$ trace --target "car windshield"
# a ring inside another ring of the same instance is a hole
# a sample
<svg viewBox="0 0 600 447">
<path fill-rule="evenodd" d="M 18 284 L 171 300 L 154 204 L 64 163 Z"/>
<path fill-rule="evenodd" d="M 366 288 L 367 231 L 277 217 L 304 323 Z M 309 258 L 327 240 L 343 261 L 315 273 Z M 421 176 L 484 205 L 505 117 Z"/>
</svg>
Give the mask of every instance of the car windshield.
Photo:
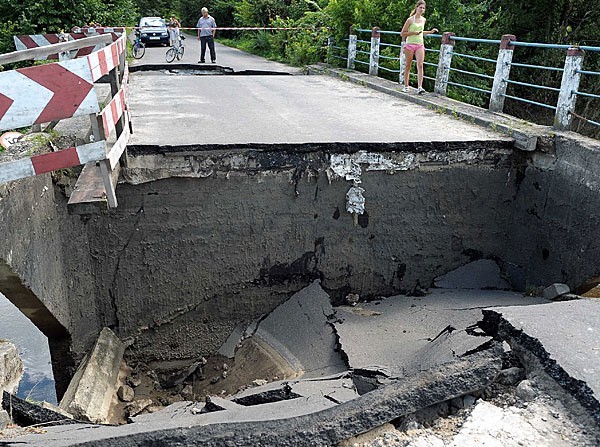
<svg viewBox="0 0 600 447">
<path fill-rule="evenodd" d="M 159 19 L 149 19 L 151 20 L 147 20 L 143 21 L 141 26 L 150 27 L 162 27 L 166 25 Z"/>
</svg>

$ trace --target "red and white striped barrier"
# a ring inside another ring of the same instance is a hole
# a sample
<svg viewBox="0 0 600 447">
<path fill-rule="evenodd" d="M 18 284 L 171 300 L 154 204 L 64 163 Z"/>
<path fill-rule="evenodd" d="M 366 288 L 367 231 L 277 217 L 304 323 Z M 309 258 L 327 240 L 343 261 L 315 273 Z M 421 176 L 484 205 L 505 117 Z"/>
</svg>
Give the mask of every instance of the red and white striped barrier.
<svg viewBox="0 0 600 447">
<path fill-rule="evenodd" d="M 101 133 L 95 132 L 96 142 L 0 164 L 0 183 L 6 182 L 93 162 L 100 162 L 108 207 L 116 207 L 117 203 L 112 172 L 125 149 L 129 136 L 129 131 L 126 101 L 128 73 L 125 61 L 126 41 L 126 34 L 122 33 L 120 37 L 110 45 L 81 58 L 4 72 L 0 72 L 0 131 L 69 118 L 85 114 L 98 116 L 99 108 L 98 99 L 93 87 L 94 82 L 109 73 L 123 61 L 122 85 L 120 89 L 100 114 L 103 129 Z M 123 127 L 117 132 L 116 139 L 108 151 L 107 142 L 108 137 L 117 127 L 117 122 L 122 118 Z"/>
<path fill-rule="evenodd" d="M 16 50 L 19 51 L 27 49 L 37 48 L 52 45 L 60 42 L 76 40 L 104 33 L 95 33 L 87 34 L 83 32 L 71 32 L 73 33 L 53 34 L 27 35 L 19 35 L 13 36 Z M 82 57 L 104 48 L 104 45 L 98 45 L 94 46 L 86 47 L 71 51 L 69 59 L 74 58 Z M 54 60 L 59 58 L 57 53 L 46 56 L 40 56 L 35 60 Z M 117 33 L 113 32 L 113 41 L 116 41 L 122 33 Z"/>
<path fill-rule="evenodd" d="M 95 35 L 102 34 L 106 34 L 111 33 L 111 34 L 119 36 L 125 32 L 126 28 L 124 27 L 75 27 L 70 31 L 73 33 L 82 33 L 88 37 Z"/>
<path fill-rule="evenodd" d="M 125 37 L 124 33 L 116 42 L 83 58 L 24 68 L 0 73 L 0 131 L 14 129 L 31 125 L 82 115 L 96 113 L 100 110 L 97 97 L 92 84 L 119 64 L 119 57 L 125 50 Z"/>
<path fill-rule="evenodd" d="M 12 37 L 14 41 L 16 50 L 18 51 L 46 46 L 54 44 L 61 42 L 61 34 L 42 34 L 40 35 L 16 35 Z"/>
<path fill-rule="evenodd" d="M 66 61 L 19 69 L 0 73 L 0 131 L 19 128 L 35 124 L 48 122 L 74 116 L 95 113 L 99 111 L 98 99 L 93 87 L 94 80 L 87 59 L 76 59 Z"/>
<path fill-rule="evenodd" d="M 39 155 L 10 162 L 0 165 L 0 183 L 4 183 L 10 181 L 32 176 L 38 175 L 57 170 L 77 166 L 92 161 L 100 160 L 106 158 L 106 146 L 104 141 L 100 141 L 66 149 L 60 151 Z"/>
<path fill-rule="evenodd" d="M 103 121 L 104 132 L 106 136 L 110 135 L 115 128 L 116 124 L 126 109 L 125 93 L 125 89 L 121 88 L 118 92 L 101 112 L 102 121 Z"/>
<path fill-rule="evenodd" d="M 93 82 L 97 80 L 109 72 L 119 64 L 119 57 L 126 49 L 126 35 L 124 34 L 112 44 L 87 56 L 87 58 L 92 75 Z"/>
</svg>

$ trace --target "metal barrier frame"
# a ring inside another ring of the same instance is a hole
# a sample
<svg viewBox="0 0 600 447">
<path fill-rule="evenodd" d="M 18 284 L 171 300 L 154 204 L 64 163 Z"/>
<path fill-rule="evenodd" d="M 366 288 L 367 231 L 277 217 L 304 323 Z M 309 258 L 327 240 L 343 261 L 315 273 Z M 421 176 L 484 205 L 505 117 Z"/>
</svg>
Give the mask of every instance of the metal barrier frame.
<svg viewBox="0 0 600 447">
<path fill-rule="evenodd" d="M 5 106 L 0 112 L 0 131 L 30 126 L 40 129 L 42 124 L 83 115 L 89 115 L 93 137 L 89 143 L 55 152 L 29 157 L 0 165 L 0 183 L 93 162 L 100 165 L 108 207 L 117 208 L 114 170 L 119 168 L 118 162 L 125 149 L 129 134 L 129 122 L 127 108 L 127 93 L 128 71 L 126 59 L 126 37 L 124 33 L 113 41 L 113 36 L 109 34 L 95 36 L 8 53 L 0 56 L 0 63 L 13 63 L 19 61 L 41 59 L 53 54 L 59 54 L 59 62 L 12 70 L 0 73 L 7 99 Z M 93 90 L 93 84 L 103 77 L 111 84 L 111 99 L 104 108 L 100 110 L 101 101 Z M 98 44 L 109 45 L 76 59 L 65 58 L 61 60 L 60 54 Z M 38 93 L 49 84 L 53 88 L 40 100 L 29 100 L 34 96 L 44 96 Z M 74 90 L 81 91 L 75 99 L 68 93 Z M 116 141 L 110 146 L 107 141 L 113 134 Z M 30 104 L 25 108 L 20 104 Z M 60 78 L 58 84 L 54 78 Z"/>
</svg>

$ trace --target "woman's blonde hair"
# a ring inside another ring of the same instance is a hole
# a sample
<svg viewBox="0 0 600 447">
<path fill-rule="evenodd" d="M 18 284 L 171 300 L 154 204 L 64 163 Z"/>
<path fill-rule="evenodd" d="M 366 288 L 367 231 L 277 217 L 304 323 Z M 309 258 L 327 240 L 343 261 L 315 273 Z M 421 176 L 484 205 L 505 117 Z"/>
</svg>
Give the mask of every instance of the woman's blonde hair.
<svg viewBox="0 0 600 447">
<path fill-rule="evenodd" d="M 415 15 L 417 9 L 421 4 L 426 5 L 426 1 L 424 0 L 418 0 L 411 12 L 410 15 L 411 16 Z"/>
</svg>

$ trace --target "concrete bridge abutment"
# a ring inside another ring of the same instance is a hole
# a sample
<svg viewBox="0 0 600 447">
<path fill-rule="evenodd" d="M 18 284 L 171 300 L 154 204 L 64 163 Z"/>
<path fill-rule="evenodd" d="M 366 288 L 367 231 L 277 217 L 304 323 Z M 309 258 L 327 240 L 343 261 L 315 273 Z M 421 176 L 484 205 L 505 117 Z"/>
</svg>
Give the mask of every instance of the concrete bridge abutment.
<svg viewBox="0 0 600 447">
<path fill-rule="evenodd" d="M 109 327 L 131 344 L 126 355 L 141 362 L 190 360 L 216 352 L 238 324 L 263 316 L 316 278 L 338 303 L 350 292 L 368 299 L 430 287 L 434 278 L 475 259 L 494 258 L 515 290 L 524 290 L 562 281 L 575 288 L 597 273 L 599 222 L 598 175 L 594 169 L 599 145 L 584 138 L 556 134 L 547 154 L 516 151 L 505 141 L 387 145 L 319 145 L 244 147 L 131 147 L 117 191 L 119 207 L 106 213 L 68 215 L 64 195 L 46 175 L 13 183 L 2 192 L 3 230 L 7 236 L 2 247 L 3 270 L 41 303 L 48 320 L 65 332 L 48 330 L 58 368 L 67 376 L 104 326 Z M 365 211 L 358 219 L 347 211 L 346 193 L 355 183 L 364 189 Z M 1 289 L 16 305 L 20 300 L 4 279 Z M 29 240 L 21 243 L 21 234 L 28 234 Z"/>
</svg>

